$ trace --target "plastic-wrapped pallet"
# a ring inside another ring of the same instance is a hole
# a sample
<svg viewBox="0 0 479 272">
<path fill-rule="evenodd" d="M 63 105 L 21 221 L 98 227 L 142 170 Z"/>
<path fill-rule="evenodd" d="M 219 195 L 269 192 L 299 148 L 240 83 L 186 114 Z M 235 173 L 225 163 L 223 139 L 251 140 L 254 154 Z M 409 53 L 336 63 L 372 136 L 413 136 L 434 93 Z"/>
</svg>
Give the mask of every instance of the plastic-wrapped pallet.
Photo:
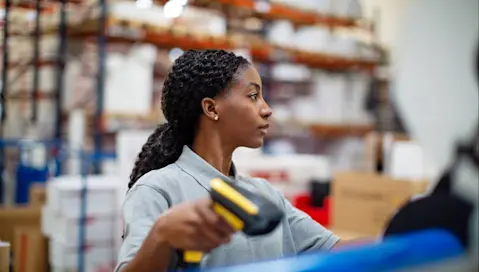
<svg viewBox="0 0 479 272">
<path fill-rule="evenodd" d="M 50 240 L 49 260 L 53 271 L 76 271 L 79 266 L 80 254 L 83 254 L 83 264 L 86 271 L 98 271 L 103 268 L 112 271 L 115 261 L 117 249 L 116 244 L 121 235 L 118 231 L 118 226 L 121 225 L 118 201 L 118 192 L 119 176 L 86 176 L 86 183 L 87 192 L 85 196 L 86 202 L 84 218 L 82 215 L 82 176 L 63 176 L 51 180 L 47 183 L 46 196 L 46 203 L 42 211 L 42 231 Z M 84 241 L 81 240 L 81 230 L 84 234 Z"/>
</svg>

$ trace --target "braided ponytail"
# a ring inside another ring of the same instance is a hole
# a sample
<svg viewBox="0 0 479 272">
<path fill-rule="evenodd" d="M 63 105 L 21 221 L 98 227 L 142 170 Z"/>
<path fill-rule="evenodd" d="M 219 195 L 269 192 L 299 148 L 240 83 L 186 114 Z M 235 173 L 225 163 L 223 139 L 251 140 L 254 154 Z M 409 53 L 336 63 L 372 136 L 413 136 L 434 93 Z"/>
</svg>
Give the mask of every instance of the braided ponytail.
<svg viewBox="0 0 479 272">
<path fill-rule="evenodd" d="M 138 156 L 133 170 L 130 176 L 130 181 L 128 185 L 129 190 L 140 177 L 152 170 L 164 167 L 176 161 L 179 157 L 181 155 L 183 144 L 179 134 L 170 124 L 166 123 L 157 127 L 147 140 Z"/>
</svg>

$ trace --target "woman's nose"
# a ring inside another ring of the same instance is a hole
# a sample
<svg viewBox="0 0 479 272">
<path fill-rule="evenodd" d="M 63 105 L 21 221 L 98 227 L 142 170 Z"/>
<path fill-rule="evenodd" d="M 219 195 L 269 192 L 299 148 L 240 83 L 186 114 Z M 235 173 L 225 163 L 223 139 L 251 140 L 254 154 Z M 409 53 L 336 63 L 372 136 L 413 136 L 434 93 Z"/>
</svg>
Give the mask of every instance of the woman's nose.
<svg viewBox="0 0 479 272">
<path fill-rule="evenodd" d="M 260 112 L 261 116 L 265 119 L 268 119 L 272 114 L 273 113 L 272 110 L 266 102 L 265 102 L 263 107 L 261 108 Z"/>
</svg>

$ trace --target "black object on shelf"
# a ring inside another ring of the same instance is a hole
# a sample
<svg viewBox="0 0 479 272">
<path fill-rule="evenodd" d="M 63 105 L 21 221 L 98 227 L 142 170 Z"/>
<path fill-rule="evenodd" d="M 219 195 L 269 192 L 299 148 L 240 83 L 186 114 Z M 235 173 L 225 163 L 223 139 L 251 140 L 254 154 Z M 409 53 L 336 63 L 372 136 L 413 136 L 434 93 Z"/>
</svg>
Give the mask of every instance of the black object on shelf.
<svg viewBox="0 0 479 272">
<path fill-rule="evenodd" d="M 106 32 L 107 14 L 107 4 L 106 0 L 99 0 L 100 15 L 99 22 L 97 39 L 98 49 L 98 69 L 96 87 L 96 109 L 94 117 L 94 129 L 93 133 L 94 141 L 94 154 L 101 154 L 103 149 L 102 150 L 103 140 L 103 132 L 101 127 L 101 123 L 103 114 L 105 75 L 106 46 L 107 42 Z M 101 173 L 101 162 L 97 160 L 93 164 L 93 171 L 96 175 Z"/>
<path fill-rule="evenodd" d="M 324 199 L 328 196 L 330 195 L 330 181 L 328 180 L 319 180 L 315 179 L 310 181 L 310 184 L 311 204 L 313 207 L 317 207 L 322 208 L 324 205 Z"/>
<path fill-rule="evenodd" d="M 9 50 L 5 50 L 8 48 L 9 34 L 9 20 L 10 16 L 11 0 L 5 0 L 4 14 L 3 35 L 3 49 L 2 71 L 0 99 L 0 139 L 3 139 L 4 131 L 4 125 L 7 115 L 7 108 L 6 97 L 8 89 L 8 70 Z M 0 147 L 0 203 L 3 203 L 4 189 L 3 187 L 5 183 L 3 177 L 4 177 L 5 161 L 5 152 L 3 144 Z"/>
<path fill-rule="evenodd" d="M 33 66 L 33 78 L 31 100 L 31 122 L 35 125 L 38 119 L 38 101 L 40 81 L 40 50 L 41 28 L 41 0 L 36 0 L 35 5 L 35 25 L 33 37 L 33 58 L 32 62 Z"/>
<path fill-rule="evenodd" d="M 67 59 L 67 0 L 60 0 L 60 21 L 57 34 L 59 39 L 56 64 L 55 85 L 55 122 L 54 139 L 60 143 L 62 139 L 62 130 L 63 126 L 62 117 L 62 106 L 64 86 L 65 70 Z M 62 173 L 62 161 L 58 159 L 57 165 L 57 169 L 58 173 Z M 60 145 L 58 148 L 62 147 Z"/>
</svg>

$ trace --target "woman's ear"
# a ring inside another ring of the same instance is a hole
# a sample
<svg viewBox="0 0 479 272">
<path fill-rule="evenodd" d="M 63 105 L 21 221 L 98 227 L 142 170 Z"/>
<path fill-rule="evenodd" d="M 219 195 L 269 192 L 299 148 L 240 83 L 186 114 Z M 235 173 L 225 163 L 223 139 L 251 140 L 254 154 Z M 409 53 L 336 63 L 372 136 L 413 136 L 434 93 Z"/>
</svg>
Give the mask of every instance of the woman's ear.
<svg viewBox="0 0 479 272">
<path fill-rule="evenodd" d="M 212 120 L 218 120 L 219 117 L 218 114 L 216 107 L 217 105 L 215 100 L 211 98 L 205 98 L 201 100 L 202 109 L 203 111 L 206 116 Z"/>
</svg>

